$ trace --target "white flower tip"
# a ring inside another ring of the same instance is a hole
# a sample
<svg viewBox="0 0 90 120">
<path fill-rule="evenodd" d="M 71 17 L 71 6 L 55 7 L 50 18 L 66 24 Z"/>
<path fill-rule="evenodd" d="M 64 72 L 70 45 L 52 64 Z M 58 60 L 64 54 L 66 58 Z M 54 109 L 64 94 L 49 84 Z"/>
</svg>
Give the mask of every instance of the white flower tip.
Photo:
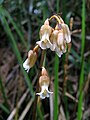
<svg viewBox="0 0 90 120">
<path fill-rule="evenodd" d="M 45 96 L 44 94 L 40 92 L 41 93 L 36 93 L 36 95 L 39 95 L 41 99 L 45 99 L 46 97 L 49 98 L 51 93 L 52 94 L 54 93 L 49 91 Z"/>
<path fill-rule="evenodd" d="M 47 96 L 47 98 L 51 96 L 49 95 L 54 93 L 52 91 L 51 93 L 48 89 L 48 87 L 49 86 L 45 85 L 44 86 L 43 85 L 40 93 L 36 93 L 36 95 L 39 95 L 41 99 L 45 99 Z"/>
<path fill-rule="evenodd" d="M 49 19 L 47 18 L 44 23 L 44 25 L 49 25 Z"/>
<path fill-rule="evenodd" d="M 39 45 L 40 48 L 44 50 L 46 49 L 46 45 L 41 42 L 43 41 L 37 41 L 36 44 Z"/>
<path fill-rule="evenodd" d="M 41 45 L 41 41 L 37 41 L 36 44 L 40 46 Z"/>
<path fill-rule="evenodd" d="M 42 49 L 47 49 L 48 48 L 53 49 L 52 43 L 51 43 L 49 39 L 49 35 L 48 34 L 44 34 L 41 39 L 41 40 L 36 42 L 36 44 L 38 44 L 41 48 Z"/>
<path fill-rule="evenodd" d="M 44 92 L 40 91 L 42 92 L 36 93 L 36 95 L 40 95 Z"/>
<path fill-rule="evenodd" d="M 52 94 L 54 93 L 49 91 L 50 94 Z"/>
<path fill-rule="evenodd" d="M 30 68 L 30 66 L 28 64 L 28 60 L 27 58 L 23 64 L 24 69 L 28 72 L 29 72 Z"/>
<path fill-rule="evenodd" d="M 71 35 L 69 35 L 68 43 L 72 42 L 71 41 Z"/>
<path fill-rule="evenodd" d="M 61 57 L 63 53 L 57 53 L 57 52 L 55 53 L 59 56 L 57 57 Z"/>
</svg>

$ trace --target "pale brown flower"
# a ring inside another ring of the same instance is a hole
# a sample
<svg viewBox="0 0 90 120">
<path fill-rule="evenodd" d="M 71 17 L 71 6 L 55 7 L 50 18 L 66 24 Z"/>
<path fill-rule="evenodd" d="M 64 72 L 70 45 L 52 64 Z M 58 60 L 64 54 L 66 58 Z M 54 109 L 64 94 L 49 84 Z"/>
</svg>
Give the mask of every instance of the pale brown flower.
<svg viewBox="0 0 90 120">
<path fill-rule="evenodd" d="M 30 69 L 30 67 L 31 69 L 34 65 L 37 59 L 37 53 L 35 51 L 31 50 L 28 52 L 28 57 L 23 64 L 23 66 L 28 73 Z"/>
<path fill-rule="evenodd" d="M 71 41 L 71 34 L 69 28 L 67 24 L 62 24 L 62 27 L 64 36 L 66 43 L 70 43 Z"/>
<path fill-rule="evenodd" d="M 41 26 L 40 33 L 40 41 L 37 41 L 36 44 L 37 44 L 42 48 L 40 49 L 45 49 L 49 48 L 52 49 L 52 47 L 53 47 L 51 42 L 50 42 L 49 38 L 53 30 L 53 28 L 49 26 L 49 22 L 48 19 L 43 23 L 45 24 Z"/>
<path fill-rule="evenodd" d="M 50 40 L 53 46 L 52 52 L 53 50 L 54 52 L 57 46 L 57 38 L 59 30 L 58 32 L 58 30 L 54 30 L 51 35 Z"/>
<path fill-rule="evenodd" d="M 39 79 L 39 85 L 41 89 L 41 92 L 40 93 L 36 93 L 36 95 L 39 95 L 41 99 L 46 99 L 44 98 L 51 96 L 49 95 L 53 93 L 54 92 L 50 92 L 48 89 L 50 83 L 50 79 L 46 70 L 43 66 L 42 69 L 41 75 Z"/>
<path fill-rule="evenodd" d="M 61 57 L 62 54 L 66 52 L 67 48 L 67 43 L 68 45 L 71 41 L 71 38 L 70 31 L 68 27 L 62 20 L 61 18 L 61 24 L 57 24 L 54 31 L 52 33 L 50 39 L 53 45 L 53 47 L 52 51 L 55 51 L 58 56 Z"/>
</svg>

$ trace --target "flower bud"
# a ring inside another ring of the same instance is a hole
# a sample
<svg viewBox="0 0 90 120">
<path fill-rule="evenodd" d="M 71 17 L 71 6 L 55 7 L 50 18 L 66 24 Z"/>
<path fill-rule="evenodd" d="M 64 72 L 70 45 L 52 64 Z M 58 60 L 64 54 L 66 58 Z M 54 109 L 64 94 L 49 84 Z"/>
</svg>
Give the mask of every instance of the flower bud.
<svg viewBox="0 0 90 120">
<path fill-rule="evenodd" d="M 33 67 L 37 59 L 37 53 L 32 51 L 31 49 L 28 53 L 28 63 L 30 67 Z"/>
<path fill-rule="evenodd" d="M 42 67 L 41 76 L 48 76 L 48 74 L 45 68 L 46 67 Z"/>
<path fill-rule="evenodd" d="M 64 24 L 62 24 L 62 27 L 64 36 L 66 43 L 70 43 L 71 41 L 71 35 L 68 25 Z"/>
<path fill-rule="evenodd" d="M 44 25 L 49 25 L 49 20 L 47 18 L 44 23 Z"/>
<path fill-rule="evenodd" d="M 39 86 L 42 87 L 45 83 L 48 87 L 50 83 L 50 80 L 48 76 L 40 76 L 39 81 Z"/>
<path fill-rule="evenodd" d="M 57 37 L 57 45 L 55 50 L 57 55 L 58 55 L 60 58 L 62 54 L 66 52 L 66 41 L 64 40 L 64 36 L 62 28 L 61 30 L 59 30 Z"/>
<path fill-rule="evenodd" d="M 44 25 L 41 26 L 40 31 L 40 41 L 35 42 L 43 49 L 47 49 L 48 48 L 52 49 L 52 45 L 49 39 L 50 36 L 53 30 L 53 28 L 49 26 L 49 22 L 47 18 L 46 21 L 45 20 Z"/>
<path fill-rule="evenodd" d="M 43 66 L 42 68 L 41 75 L 39 78 L 39 85 L 41 89 L 41 92 L 40 93 L 36 93 L 36 95 L 40 95 L 41 100 L 42 99 L 46 99 L 44 98 L 51 96 L 49 95 L 53 93 L 54 92 L 50 92 L 48 89 L 50 83 L 50 79 L 46 70 Z"/>
<path fill-rule="evenodd" d="M 37 53 L 32 50 L 31 49 L 28 53 L 28 57 L 23 64 L 23 66 L 28 73 L 31 67 L 32 68 L 34 65 L 37 59 Z"/>
<path fill-rule="evenodd" d="M 55 50 L 57 46 L 57 42 L 58 30 L 54 30 L 51 35 L 50 40 L 53 45 L 53 47 L 52 51 L 56 51 Z"/>
<path fill-rule="evenodd" d="M 49 27 L 49 22 L 47 18 L 44 23 L 45 24 L 41 26 L 40 31 L 40 40 L 44 34 L 48 34 L 50 36 L 52 32 L 53 29 L 50 25 Z"/>
</svg>

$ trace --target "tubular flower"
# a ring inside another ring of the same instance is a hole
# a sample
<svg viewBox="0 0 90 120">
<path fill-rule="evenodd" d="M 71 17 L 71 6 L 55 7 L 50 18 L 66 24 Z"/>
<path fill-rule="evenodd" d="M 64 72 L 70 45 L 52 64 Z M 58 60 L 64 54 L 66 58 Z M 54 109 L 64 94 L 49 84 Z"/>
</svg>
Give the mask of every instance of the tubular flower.
<svg viewBox="0 0 90 120">
<path fill-rule="evenodd" d="M 71 41 L 71 36 L 70 31 L 68 25 L 64 24 L 62 24 L 62 27 L 64 36 L 66 43 L 70 43 Z"/>
<path fill-rule="evenodd" d="M 66 51 L 66 42 L 64 38 L 64 35 L 62 30 L 60 30 L 57 37 L 57 45 L 64 54 Z"/>
<path fill-rule="evenodd" d="M 37 53 L 35 51 L 31 50 L 28 52 L 28 57 L 23 64 L 23 66 L 28 73 L 30 69 L 30 67 L 31 69 L 34 65 L 37 59 Z"/>
<path fill-rule="evenodd" d="M 53 28 L 49 26 L 49 22 L 47 18 L 45 22 L 44 21 L 44 26 L 43 24 L 40 30 L 40 41 L 36 42 L 36 44 L 37 44 L 43 49 L 47 49 L 48 48 L 53 49 L 52 43 L 50 42 L 49 38 L 53 30 Z"/>
<path fill-rule="evenodd" d="M 48 74 L 45 68 L 43 67 L 42 66 L 42 71 L 41 75 L 39 79 L 39 85 L 41 89 L 41 92 L 40 93 L 36 93 L 36 95 L 39 95 L 41 99 L 46 99 L 44 98 L 51 96 L 49 95 L 53 93 L 54 92 L 50 92 L 48 89 L 50 82 L 50 77 L 49 79 Z"/>
<path fill-rule="evenodd" d="M 55 51 L 58 56 L 61 57 L 62 54 L 66 52 L 67 46 L 67 44 L 71 42 L 70 30 L 69 29 L 67 25 L 66 24 L 65 25 L 63 21 L 61 24 L 57 24 L 54 31 L 53 31 L 51 36 L 50 39 L 52 43 L 54 48 L 53 51 Z"/>
<path fill-rule="evenodd" d="M 57 46 L 57 42 L 58 30 L 54 30 L 51 35 L 50 40 L 53 45 L 53 47 L 52 51 L 56 51 L 55 50 Z"/>
<path fill-rule="evenodd" d="M 53 45 L 53 49 L 54 47 L 53 51 L 55 51 L 58 56 L 61 57 L 62 54 L 66 52 L 66 41 L 64 39 L 63 29 L 62 29 L 60 24 L 59 28 L 58 30 L 57 24 L 54 31 L 53 31 L 51 36 L 50 39 Z"/>
<path fill-rule="evenodd" d="M 71 36 L 70 31 L 68 25 L 63 22 L 61 17 L 60 16 L 61 24 L 57 24 L 55 28 L 57 30 L 63 30 L 64 38 L 66 42 L 66 43 L 70 43 L 71 41 Z"/>
<path fill-rule="evenodd" d="M 57 46 L 55 50 L 57 55 L 58 55 L 60 58 L 62 54 L 66 52 L 66 48 L 67 48 L 65 39 L 64 38 L 63 30 L 59 30 L 57 37 Z"/>
</svg>

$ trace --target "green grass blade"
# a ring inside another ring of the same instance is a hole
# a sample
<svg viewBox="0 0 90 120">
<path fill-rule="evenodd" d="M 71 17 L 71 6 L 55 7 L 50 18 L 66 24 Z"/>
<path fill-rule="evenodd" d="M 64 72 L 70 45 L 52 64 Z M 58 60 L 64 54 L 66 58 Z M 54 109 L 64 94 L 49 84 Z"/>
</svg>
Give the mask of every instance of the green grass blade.
<svg viewBox="0 0 90 120">
<path fill-rule="evenodd" d="M 54 66 L 55 64 L 54 68 L 55 74 L 54 87 L 54 120 L 57 120 L 58 118 L 58 75 L 59 63 L 59 59 L 56 53 L 55 57 L 55 61 Z M 56 8 L 58 14 L 59 11 L 59 0 L 57 0 L 56 3 Z"/>
<path fill-rule="evenodd" d="M 8 104 L 7 99 L 7 98 L 4 87 L 2 81 L 1 76 L 0 78 L 0 89 L 4 99 L 5 104 Z"/>
<path fill-rule="evenodd" d="M 2 16 L 4 15 L 0 16 L 2 24 L 6 33 L 9 37 L 11 39 L 9 39 L 11 44 L 12 44 L 13 51 L 15 52 L 17 59 L 20 65 L 22 71 L 26 80 L 26 82 L 30 90 L 32 96 L 34 97 L 34 93 L 33 90 L 32 85 L 28 76 L 26 72 L 23 68 L 22 64 L 23 64 L 21 56 L 19 51 L 14 37 L 13 34 L 12 34 L 8 24 L 4 16 Z M 1 9 L 0 10 L 0 14 L 2 14 Z"/>
<path fill-rule="evenodd" d="M 58 118 L 58 75 L 59 63 L 59 59 L 57 55 L 55 55 L 55 71 L 54 69 L 55 73 L 54 88 L 54 120 L 57 120 Z"/>
<path fill-rule="evenodd" d="M 10 111 L 6 108 L 7 107 L 2 104 L 0 104 L 0 108 L 7 114 L 10 114 Z"/>
<path fill-rule="evenodd" d="M 7 17 L 13 26 L 19 36 L 21 41 L 26 48 L 27 48 L 28 45 L 25 41 L 24 37 L 16 24 L 8 12 L 9 11 L 4 10 L 6 9 L 2 7 L 2 9 L 5 17 L 6 16 Z"/>
<path fill-rule="evenodd" d="M 81 120 L 82 118 L 82 110 L 83 96 L 83 91 L 82 91 L 84 80 L 84 53 L 85 39 L 85 0 L 82 0 L 82 44 L 81 48 L 82 46 L 81 51 L 81 71 L 80 78 L 79 89 L 80 97 L 79 95 L 78 109 L 78 115 L 77 116 L 78 120 Z"/>
<path fill-rule="evenodd" d="M 60 3 L 59 5 L 60 1 L 58 0 L 56 1 L 56 5 L 57 15 L 59 11 L 59 9 Z"/>
<path fill-rule="evenodd" d="M 42 112 L 40 108 L 40 105 L 38 103 L 37 108 L 37 112 L 39 116 L 40 120 L 43 120 L 44 119 L 43 116 Z"/>
<path fill-rule="evenodd" d="M 80 60 L 81 58 L 76 51 L 72 48 L 71 49 L 71 53 L 75 58 Z"/>
</svg>

